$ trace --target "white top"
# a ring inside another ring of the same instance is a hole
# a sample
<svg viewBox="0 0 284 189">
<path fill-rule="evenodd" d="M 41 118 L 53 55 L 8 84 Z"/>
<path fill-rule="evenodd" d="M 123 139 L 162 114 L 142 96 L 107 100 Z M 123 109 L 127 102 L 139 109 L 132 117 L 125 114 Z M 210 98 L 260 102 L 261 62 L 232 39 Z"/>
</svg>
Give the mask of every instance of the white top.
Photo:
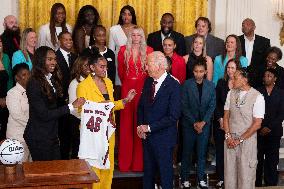
<svg viewBox="0 0 284 189">
<path fill-rule="evenodd" d="M 9 90 L 6 97 L 6 101 L 7 107 L 9 111 L 9 116 L 7 126 L 6 137 L 12 139 L 16 139 L 20 141 L 21 142 L 25 142 L 23 135 L 25 129 L 29 118 L 29 108 L 28 99 L 26 93 L 26 89 L 25 89 L 18 83 L 16 83 L 15 87 Z"/>
<path fill-rule="evenodd" d="M 38 47 L 43 46 L 47 46 L 55 50 L 57 50 L 59 47 L 58 41 L 57 43 L 57 45 L 55 46 L 52 44 L 51 39 L 49 25 L 49 23 L 48 23 L 44 25 L 43 25 L 39 28 L 38 37 Z M 62 28 L 60 27 L 56 27 L 56 40 L 57 42 L 58 40 L 57 37 L 62 31 Z M 66 24 L 67 30 L 71 33 L 72 33 L 72 29 L 70 25 L 68 24 Z"/>
<path fill-rule="evenodd" d="M 70 84 L 68 89 L 69 99 L 69 104 L 73 103 L 77 98 L 76 92 L 77 88 L 77 87 L 79 83 L 76 78 L 74 79 L 70 82 Z M 80 119 L 80 114 L 78 112 L 77 108 L 74 108 L 74 111 L 70 112 L 71 114 Z M 84 80 L 85 78 L 84 79 L 81 75 L 80 77 L 80 82 Z"/>
<path fill-rule="evenodd" d="M 69 62 L 68 55 L 71 53 L 64 50 L 65 49 L 60 48 L 60 50 L 69 68 L 70 64 Z"/>
<path fill-rule="evenodd" d="M 109 49 L 110 49 L 115 53 L 115 57 L 116 61 L 115 62 L 116 68 L 116 72 L 115 85 L 121 85 L 121 82 L 118 75 L 117 66 L 118 62 L 117 59 L 117 55 L 121 46 L 126 45 L 127 41 L 127 37 L 121 26 L 122 25 L 115 25 L 110 28 L 109 39 Z"/>
<path fill-rule="evenodd" d="M 253 49 L 255 37 L 255 36 L 254 34 L 253 40 L 250 41 L 244 34 L 245 44 L 246 57 L 248 61 L 248 65 L 250 65 L 252 56 Z"/>
<path fill-rule="evenodd" d="M 253 107 L 253 117 L 258 118 L 264 118 L 265 110 L 265 102 L 264 98 L 262 94 L 259 94 L 257 97 Z M 225 103 L 224 110 L 229 110 L 230 108 L 230 100 L 231 90 L 230 90 L 227 95 L 226 101 Z M 242 101 L 244 100 L 244 96 L 246 95 L 248 91 L 241 91 L 240 94 L 240 101 Z M 241 104 L 240 106 L 242 106 Z"/>
<path fill-rule="evenodd" d="M 167 72 L 165 72 L 161 75 L 163 76 L 160 76 L 160 78 L 156 80 L 154 80 L 158 82 L 155 86 L 155 91 L 154 96 L 156 96 L 156 94 L 160 88 L 164 80 L 165 80 L 167 76 Z"/>
</svg>

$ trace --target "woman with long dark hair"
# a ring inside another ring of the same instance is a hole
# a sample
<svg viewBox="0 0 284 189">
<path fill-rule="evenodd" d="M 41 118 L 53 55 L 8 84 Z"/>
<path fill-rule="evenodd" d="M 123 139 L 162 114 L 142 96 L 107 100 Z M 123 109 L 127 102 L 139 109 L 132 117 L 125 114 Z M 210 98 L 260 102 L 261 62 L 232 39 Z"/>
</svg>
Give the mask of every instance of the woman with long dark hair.
<svg viewBox="0 0 284 189">
<path fill-rule="evenodd" d="M 135 25 L 137 25 L 136 16 L 135 11 L 133 7 L 129 5 L 125 5 L 120 11 L 120 14 L 118 22 L 118 24 L 113 26 L 110 28 L 109 39 L 109 48 L 114 52 L 115 52 L 116 57 L 121 46 L 126 45 L 127 39 L 128 34 Z M 118 72 L 116 71 L 115 85 L 121 85 L 121 82 L 118 76 Z M 115 59 L 116 65 L 117 68 L 117 62 Z"/>
<path fill-rule="evenodd" d="M 51 160 L 60 159 L 60 153 L 58 135 L 58 118 L 73 111 L 73 109 L 83 105 L 85 101 L 83 98 L 77 99 L 71 104 L 65 105 L 57 108 L 57 98 L 62 97 L 63 93 L 62 87 L 60 81 L 61 76 L 59 70 L 56 60 L 56 56 L 54 50 L 46 46 L 42 46 L 36 50 L 34 58 L 34 63 L 31 77 L 27 85 L 27 89 L 26 89 L 29 105 L 29 119 L 24 134 L 24 138 L 29 148 L 33 160 Z"/>
<path fill-rule="evenodd" d="M 65 32 L 67 31 L 72 32 L 72 29 L 70 25 L 66 23 L 66 10 L 63 4 L 59 3 L 54 3 L 51 9 L 50 15 L 50 19 L 49 23 L 46 24 L 41 26 L 39 30 L 38 41 L 38 47 L 43 46 L 47 46 L 55 50 L 59 49 L 58 36 L 61 32 Z"/>
<path fill-rule="evenodd" d="M 96 8 L 91 5 L 84 5 L 79 11 L 72 35 L 74 47 L 77 52 L 77 53 L 81 53 L 84 49 L 90 46 L 90 41 L 92 41 L 91 31 L 100 21 L 100 17 L 98 12 Z"/>
</svg>

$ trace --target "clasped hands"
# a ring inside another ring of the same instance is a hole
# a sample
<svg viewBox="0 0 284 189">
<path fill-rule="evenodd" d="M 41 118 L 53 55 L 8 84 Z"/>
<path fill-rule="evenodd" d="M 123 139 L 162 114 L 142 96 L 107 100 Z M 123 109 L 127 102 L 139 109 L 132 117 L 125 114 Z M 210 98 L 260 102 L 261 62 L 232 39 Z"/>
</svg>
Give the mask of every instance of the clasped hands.
<svg viewBox="0 0 284 189">
<path fill-rule="evenodd" d="M 201 121 L 199 122 L 195 122 L 193 125 L 194 128 L 198 134 L 202 133 L 202 130 L 206 123 L 205 121 Z"/>
<path fill-rule="evenodd" d="M 227 140 L 226 138 L 226 143 L 228 148 L 232 149 L 239 145 L 241 143 L 240 140 L 241 139 L 235 139 L 231 137 L 230 136 Z"/>
<path fill-rule="evenodd" d="M 148 131 L 149 133 L 149 128 L 148 130 L 149 126 L 147 125 L 139 125 L 137 128 L 137 133 L 139 137 L 139 138 L 144 139 L 146 139 L 147 133 Z"/>
</svg>

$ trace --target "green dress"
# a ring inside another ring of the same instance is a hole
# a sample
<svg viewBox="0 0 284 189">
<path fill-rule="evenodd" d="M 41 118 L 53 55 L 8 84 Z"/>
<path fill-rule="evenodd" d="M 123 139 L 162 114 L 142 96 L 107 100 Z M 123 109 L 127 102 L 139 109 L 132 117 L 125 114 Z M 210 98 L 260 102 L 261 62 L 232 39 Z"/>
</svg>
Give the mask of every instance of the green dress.
<svg viewBox="0 0 284 189">
<path fill-rule="evenodd" d="M 7 54 L 3 54 L 2 61 L 4 67 L 8 75 L 8 77 L 7 90 L 8 92 L 13 86 L 13 76 L 11 67 L 10 60 Z"/>
</svg>

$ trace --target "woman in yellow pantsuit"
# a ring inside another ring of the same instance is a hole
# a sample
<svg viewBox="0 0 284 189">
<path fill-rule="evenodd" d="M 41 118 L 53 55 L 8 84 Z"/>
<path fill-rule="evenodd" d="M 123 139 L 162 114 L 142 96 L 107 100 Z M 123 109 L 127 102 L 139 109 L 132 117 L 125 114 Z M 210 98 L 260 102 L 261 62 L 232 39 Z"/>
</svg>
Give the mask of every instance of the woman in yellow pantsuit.
<svg viewBox="0 0 284 189">
<path fill-rule="evenodd" d="M 114 110 L 118 110 L 123 109 L 125 104 L 131 101 L 134 97 L 136 93 L 135 90 L 130 90 L 126 98 L 122 99 L 123 100 L 114 101 L 113 94 L 113 85 L 110 79 L 106 77 L 107 67 L 107 62 L 103 56 L 98 53 L 93 53 L 90 57 L 89 63 L 92 74 L 91 74 L 77 86 L 77 97 L 83 97 L 88 100 L 95 102 L 112 101 L 115 105 Z M 113 176 L 114 164 L 114 155 L 115 137 L 115 133 L 110 137 L 109 144 L 109 151 L 110 169 L 99 169 L 95 167 L 92 167 L 95 172 L 99 178 L 101 182 L 93 184 L 93 189 L 111 189 L 112 180 Z"/>
</svg>

